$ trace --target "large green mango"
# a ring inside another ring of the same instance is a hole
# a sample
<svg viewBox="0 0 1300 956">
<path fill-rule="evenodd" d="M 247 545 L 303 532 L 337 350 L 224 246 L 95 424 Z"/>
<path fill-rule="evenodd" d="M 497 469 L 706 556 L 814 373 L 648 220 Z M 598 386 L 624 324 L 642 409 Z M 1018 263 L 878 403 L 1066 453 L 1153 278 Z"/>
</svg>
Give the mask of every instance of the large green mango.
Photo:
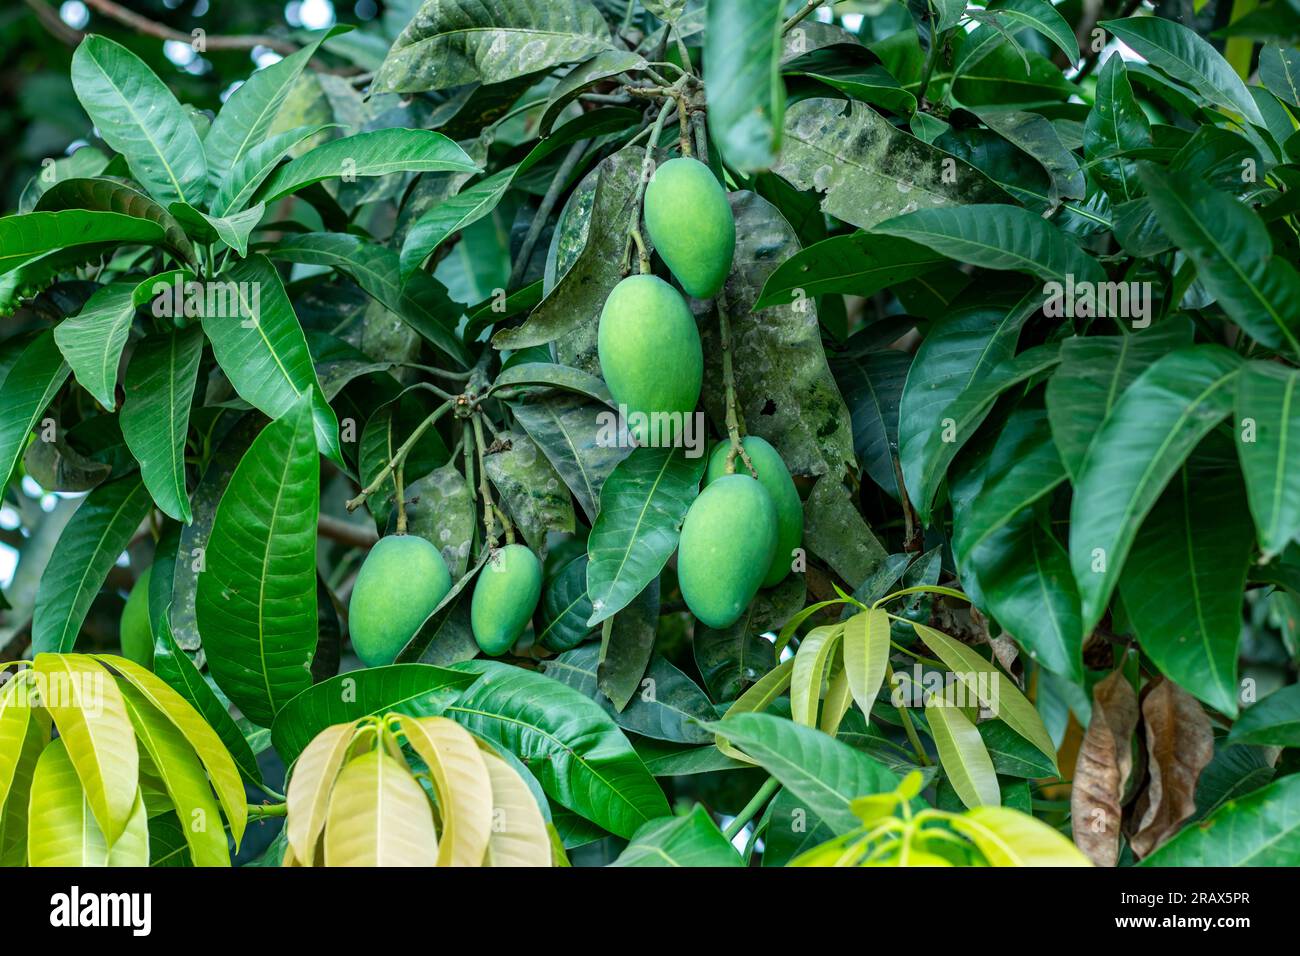
<svg viewBox="0 0 1300 956">
<path fill-rule="evenodd" d="M 382 537 L 371 550 L 358 573 L 349 604 L 349 623 L 353 649 L 367 667 L 390 665 L 451 588 L 451 577 L 439 550 L 423 537 L 400 534 Z"/>
<path fill-rule="evenodd" d="M 695 159 L 675 158 L 659 166 L 648 184 L 644 201 L 644 212 L 647 229 L 656 250 L 686 292 L 693 297 L 708 299 L 718 294 L 730 271 L 735 247 L 735 223 L 725 192 L 708 167 Z"/>
<path fill-rule="evenodd" d="M 777 515 L 770 496 L 762 484 L 747 476 L 733 474 L 720 477 L 707 485 L 688 510 L 680 537 L 677 568 L 681 593 L 692 614 L 704 624 L 715 629 L 728 627 L 736 621 L 755 596 L 772 562 L 777 545 Z"/>
<path fill-rule="evenodd" d="M 533 615 L 541 595 L 542 579 L 541 563 L 529 548 L 520 544 L 510 544 L 495 552 L 479 573 L 471 604 L 471 627 L 478 645 L 486 654 L 497 656 L 510 649 L 519 638 Z"/>
<path fill-rule="evenodd" d="M 120 642 L 123 656 L 145 668 L 152 670 L 154 654 L 154 643 L 148 607 L 148 595 L 152 569 L 151 565 L 138 578 L 128 596 L 120 620 Z"/>
<path fill-rule="evenodd" d="M 689 415 L 695 410 L 701 390 L 703 366 L 702 350 L 695 320 L 681 295 L 665 281 L 652 275 L 633 275 L 622 280 L 609 295 L 602 310 L 598 333 L 598 352 L 602 373 L 614 399 L 628 417 L 629 429 L 644 443 L 650 444 L 651 429 L 658 428 L 665 437 L 654 444 L 674 444 L 681 424 L 665 421 L 666 429 L 642 419 L 657 414 Z"/>
<path fill-rule="evenodd" d="M 742 444 L 754 467 L 758 480 L 767 491 L 773 503 L 777 519 L 777 542 L 772 562 L 762 583 L 763 588 L 771 587 L 783 580 L 790 572 L 792 563 L 792 552 L 801 545 L 804 519 L 802 503 L 792 477 L 776 449 L 763 438 L 753 435 L 742 438 Z M 726 461 L 731 442 L 724 440 L 715 447 L 710 458 L 705 479 L 707 485 L 726 475 Z M 750 475 L 742 459 L 737 456 L 735 463 L 735 474 Z"/>
</svg>

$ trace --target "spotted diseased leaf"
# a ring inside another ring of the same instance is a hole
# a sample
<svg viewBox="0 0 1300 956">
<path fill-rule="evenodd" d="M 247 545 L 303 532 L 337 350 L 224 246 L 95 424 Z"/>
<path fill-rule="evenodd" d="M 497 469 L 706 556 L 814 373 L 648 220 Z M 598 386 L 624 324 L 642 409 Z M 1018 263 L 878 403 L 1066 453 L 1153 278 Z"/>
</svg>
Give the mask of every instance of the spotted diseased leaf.
<svg viewBox="0 0 1300 956">
<path fill-rule="evenodd" d="M 1092 715 L 1078 753 L 1071 791 L 1072 830 L 1074 843 L 1098 866 L 1114 866 L 1118 863 L 1122 804 L 1132 767 L 1132 739 L 1138 721 L 1138 700 L 1131 684 L 1120 667 L 1096 686 L 1093 691 Z"/>
<path fill-rule="evenodd" d="M 439 548 L 453 579 L 458 580 L 466 571 L 472 546 L 476 518 L 473 500 L 465 478 L 453 465 L 445 465 L 406 485 L 408 532 L 425 538 Z"/>
<path fill-rule="evenodd" d="M 609 422 L 615 417 L 608 406 L 575 395 L 551 391 L 510 405 L 519 424 L 542 451 L 568 487 L 589 521 L 594 521 L 599 514 L 601 489 L 612 471 L 631 451 L 631 441 L 620 441 L 617 426 L 611 428 Z"/>
<path fill-rule="evenodd" d="M 548 531 L 573 532 L 575 520 L 572 499 L 564 482 L 546 457 L 527 434 L 519 430 L 512 430 L 501 434 L 484 458 L 484 466 L 493 484 L 500 493 L 502 502 L 524 538 L 536 550 L 544 550 Z"/>
</svg>

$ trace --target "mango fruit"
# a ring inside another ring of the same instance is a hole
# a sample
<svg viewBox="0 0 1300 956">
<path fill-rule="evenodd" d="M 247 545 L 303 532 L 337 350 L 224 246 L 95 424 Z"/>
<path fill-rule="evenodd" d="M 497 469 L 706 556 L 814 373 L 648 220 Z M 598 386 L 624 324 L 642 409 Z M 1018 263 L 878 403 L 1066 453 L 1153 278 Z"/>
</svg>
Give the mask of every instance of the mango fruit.
<svg viewBox="0 0 1300 956">
<path fill-rule="evenodd" d="M 701 390 L 703 367 L 702 349 L 695 320 L 682 296 L 668 283 L 654 275 L 633 275 L 622 280 L 611 292 L 603 307 L 598 330 L 598 354 L 602 372 L 616 404 L 623 407 L 630 431 L 643 443 L 649 443 L 650 434 L 657 429 L 664 435 L 661 445 L 674 443 L 679 430 L 677 415 L 689 415 L 695 410 Z M 647 418 L 658 413 L 677 413 L 656 425 Z"/>
<path fill-rule="evenodd" d="M 659 165 L 647 186 L 644 201 L 644 213 L 647 230 L 657 252 L 686 292 L 693 297 L 705 299 L 715 296 L 721 289 L 731 269 L 735 246 L 735 221 L 724 190 L 708 167 L 695 159 L 680 157 Z"/>
<path fill-rule="evenodd" d="M 529 548 L 520 544 L 510 544 L 493 553 L 478 575 L 471 603 L 471 627 L 478 646 L 488 655 L 498 656 L 511 648 L 523 632 L 532 617 L 541 595 L 542 581 L 542 564 Z"/>
<path fill-rule="evenodd" d="M 148 595 L 152 569 L 152 565 L 139 576 L 128 596 L 120 618 L 120 642 L 123 656 L 145 668 L 152 670 L 154 654 L 154 643 L 149 612 Z"/>
<path fill-rule="evenodd" d="M 709 483 L 688 509 L 680 535 L 677 568 L 681 594 L 692 614 L 704 624 L 715 629 L 728 627 L 737 620 L 755 596 L 771 565 L 778 541 L 777 512 L 763 484 L 746 475 L 724 475 Z"/>
<path fill-rule="evenodd" d="M 438 548 L 424 538 L 413 535 L 400 534 L 383 537 L 374 545 L 358 572 L 349 603 L 349 622 L 353 649 L 366 666 L 373 667 L 390 664 L 452 587 L 451 576 Z"/>
<path fill-rule="evenodd" d="M 762 583 L 763 588 L 771 587 L 783 580 L 791 571 L 792 553 L 801 543 L 804 523 L 802 502 L 789 471 L 776 449 L 763 438 L 751 435 L 742 438 L 741 443 L 754 467 L 758 481 L 767 491 L 775 508 L 777 520 L 777 543 L 772 562 Z M 730 449 L 730 441 L 724 440 L 716 445 L 711 455 L 705 477 L 705 486 L 726 475 L 726 459 Z M 735 460 L 735 473 L 753 478 L 742 460 L 738 455 Z"/>
</svg>

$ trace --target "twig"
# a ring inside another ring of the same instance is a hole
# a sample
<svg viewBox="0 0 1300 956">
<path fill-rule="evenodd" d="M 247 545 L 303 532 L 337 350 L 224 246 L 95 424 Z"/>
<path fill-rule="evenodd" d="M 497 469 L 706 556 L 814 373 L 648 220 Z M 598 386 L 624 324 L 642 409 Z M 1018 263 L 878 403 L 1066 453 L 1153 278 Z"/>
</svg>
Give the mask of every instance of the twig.
<svg viewBox="0 0 1300 956">
<path fill-rule="evenodd" d="M 321 514 L 318 519 L 318 534 L 331 540 L 354 547 L 363 548 L 370 548 L 377 542 L 378 536 L 374 531 L 367 527 L 359 525 L 327 515 Z"/>
<path fill-rule="evenodd" d="M 521 246 L 519 255 L 512 268 L 507 287 L 509 289 L 516 289 L 524 277 L 535 246 L 561 193 L 562 193 L 569 178 L 588 147 L 590 140 L 583 139 L 573 144 L 561 165 L 555 174 L 536 212 Z"/>
<path fill-rule="evenodd" d="M 26 4 L 33 12 L 47 32 L 65 44 L 74 47 L 84 38 L 82 33 L 66 24 L 55 10 L 48 6 L 41 0 L 25 0 Z"/>
<path fill-rule="evenodd" d="M 399 447 L 390 460 L 372 482 L 368 485 L 355 497 L 346 503 L 348 512 L 355 511 L 370 495 L 375 494 L 396 468 L 400 467 L 418 440 L 451 406 L 453 402 L 445 402 L 418 425 L 404 443 Z"/>
<path fill-rule="evenodd" d="M 781 35 L 786 34 L 795 26 L 825 2 L 825 0 L 807 0 L 804 7 L 787 19 L 782 26 Z M 831 0 L 833 6 L 834 0 Z"/>
<path fill-rule="evenodd" d="M 904 706 L 898 706 L 897 709 L 904 727 L 905 733 L 917 756 L 918 760 L 922 766 L 930 766 L 930 760 L 918 737 L 908 709 Z M 892 666 L 886 661 L 886 679 L 890 687 L 894 686 L 894 674 Z"/>
</svg>

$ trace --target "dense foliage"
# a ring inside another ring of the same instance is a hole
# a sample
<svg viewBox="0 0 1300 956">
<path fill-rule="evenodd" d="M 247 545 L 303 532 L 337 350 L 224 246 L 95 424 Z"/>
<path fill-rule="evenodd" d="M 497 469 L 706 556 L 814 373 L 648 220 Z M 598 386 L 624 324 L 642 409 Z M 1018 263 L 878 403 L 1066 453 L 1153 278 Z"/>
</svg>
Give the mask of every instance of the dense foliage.
<svg viewBox="0 0 1300 956">
<path fill-rule="evenodd" d="M 363 26 L 271 37 L 278 55 L 220 97 L 160 71 L 158 31 L 71 37 L 72 146 L 36 165 L 0 232 L 0 472 L 6 545 L 19 556 L 0 613 L 0 863 L 25 864 L 286 865 L 1293 865 L 1300 862 L 1300 644 L 1300 410 L 1292 400 L 1300 375 L 1300 10 L 1294 1 L 1170 4 L 1019 0 L 806 4 L 725 0 L 433 0 L 390 4 Z M 191 58 L 231 46 L 196 32 Z"/>
</svg>

